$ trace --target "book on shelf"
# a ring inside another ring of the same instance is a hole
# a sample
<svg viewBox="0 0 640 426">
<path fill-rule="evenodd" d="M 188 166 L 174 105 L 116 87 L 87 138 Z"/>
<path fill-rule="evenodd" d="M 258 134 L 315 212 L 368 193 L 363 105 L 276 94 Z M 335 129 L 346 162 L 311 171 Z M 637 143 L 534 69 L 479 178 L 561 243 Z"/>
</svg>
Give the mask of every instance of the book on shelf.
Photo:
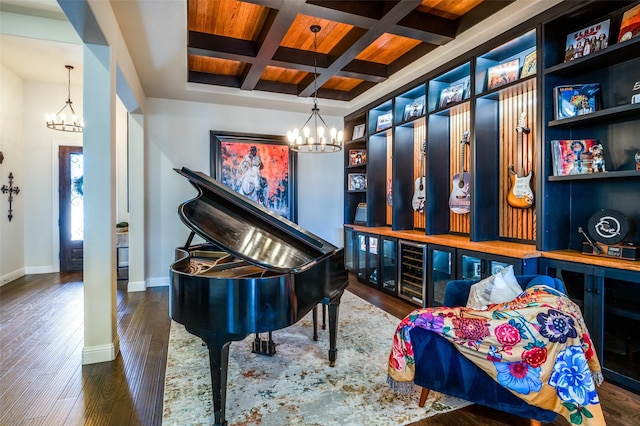
<svg viewBox="0 0 640 426">
<path fill-rule="evenodd" d="M 515 81 L 518 79 L 519 67 L 519 59 L 517 58 L 488 68 L 487 87 L 487 91 Z"/>
<path fill-rule="evenodd" d="M 462 101 L 464 99 L 464 95 L 465 83 L 457 83 L 445 88 L 441 91 L 440 98 L 439 107 L 443 108 L 451 104 Z"/>
<path fill-rule="evenodd" d="M 563 176 L 585 174 L 592 173 L 593 155 L 592 148 L 598 144 L 597 139 L 569 139 L 567 140 L 551 140 L 550 145 L 552 158 L 553 172 L 553 176 Z"/>
<path fill-rule="evenodd" d="M 590 113 L 600 109 L 600 87 L 599 83 L 592 83 L 590 84 L 582 84 L 564 85 L 558 86 L 553 89 L 554 93 L 554 103 L 555 119 L 560 120 Z"/>
<path fill-rule="evenodd" d="M 408 121 L 419 117 L 423 114 L 424 108 L 425 96 L 420 96 L 405 106 L 404 115 L 404 121 Z"/>
<path fill-rule="evenodd" d="M 565 50 L 565 54 L 564 63 L 587 56 L 593 53 L 606 48 L 609 43 L 609 33 L 610 19 L 603 21 L 567 35 Z"/>
<path fill-rule="evenodd" d="M 639 4 L 624 12 L 621 24 L 618 38 L 618 42 L 621 42 L 629 40 L 635 37 L 640 36 L 640 4 Z"/>
<path fill-rule="evenodd" d="M 366 150 L 362 149 L 353 149 L 349 150 L 349 165 L 352 166 L 361 165 L 366 163 Z"/>
<path fill-rule="evenodd" d="M 380 115 L 377 117 L 377 121 L 376 132 L 384 130 L 392 126 L 392 112 L 389 111 Z"/>
</svg>

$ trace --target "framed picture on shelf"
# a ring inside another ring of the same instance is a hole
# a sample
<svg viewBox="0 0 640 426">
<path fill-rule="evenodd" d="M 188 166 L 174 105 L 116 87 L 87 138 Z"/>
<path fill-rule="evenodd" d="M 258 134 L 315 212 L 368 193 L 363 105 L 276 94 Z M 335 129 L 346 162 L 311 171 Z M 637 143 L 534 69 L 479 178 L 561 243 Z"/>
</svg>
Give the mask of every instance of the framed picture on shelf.
<svg viewBox="0 0 640 426">
<path fill-rule="evenodd" d="M 443 89 L 440 95 L 439 107 L 443 108 L 451 104 L 462 101 L 464 99 L 464 95 L 465 83 L 458 83 Z"/>
<path fill-rule="evenodd" d="M 392 126 L 392 112 L 389 111 L 378 116 L 377 120 L 376 131 L 376 132 L 384 130 Z"/>
<path fill-rule="evenodd" d="M 490 67 L 488 69 L 487 86 L 487 90 L 490 90 L 518 80 L 519 68 L 519 59 L 517 58 L 510 61 Z"/>
<path fill-rule="evenodd" d="M 534 49 L 534 51 L 526 55 L 524 59 L 520 77 L 521 78 L 536 74 L 537 66 L 537 53 Z"/>
<path fill-rule="evenodd" d="M 367 183 L 366 174 L 358 173 L 352 173 L 348 175 L 348 191 L 361 191 L 367 189 Z"/>
<path fill-rule="evenodd" d="M 550 145 L 552 157 L 553 172 L 554 176 L 564 176 L 593 173 L 593 149 L 598 143 L 596 139 L 587 139 L 573 140 L 569 140 L 551 140 Z"/>
<path fill-rule="evenodd" d="M 364 124 L 359 124 L 355 126 L 354 125 L 353 135 L 352 139 L 358 139 L 364 136 L 365 130 L 365 124 L 363 123 Z"/>
<path fill-rule="evenodd" d="M 590 113 L 600 109 L 600 86 L 597 82 L 592 84 L 579 84 L 558 86 L 554 88 L 554 95 L 555 117 L 558 120 L 574 117 Z"/>
<path fill-rule="evenodd" d="M 362 149 L 351 149 L 353 150 L 349 150 L 349 165 L 351 166 L 362 165 L 366 163 L 366 150 Z"/>
<path fill-rule="evenodd" d="M 621 24 L 618 38 L 618 42 L 621 42 L 629 40 L 635 37 L 640 36 L 640 3 L 632 8 L 624 12 Z"/>
<path fill-rule="evenodd" d="M 567 35 L 565 50 L 565 54 L 564 63 L 587 56 L 590 54 L 606 48 L 609 42 L 609 33 L 610 19 L 606 20 Z"/>
<path fill-rule="evenodd" d="M 408 121 L 419 117 L 423 114 L 425 97 L 424 96 L 420 96 L 410 103 L 405 106 L 404 115 L 404 121 Z"/>
</svg>

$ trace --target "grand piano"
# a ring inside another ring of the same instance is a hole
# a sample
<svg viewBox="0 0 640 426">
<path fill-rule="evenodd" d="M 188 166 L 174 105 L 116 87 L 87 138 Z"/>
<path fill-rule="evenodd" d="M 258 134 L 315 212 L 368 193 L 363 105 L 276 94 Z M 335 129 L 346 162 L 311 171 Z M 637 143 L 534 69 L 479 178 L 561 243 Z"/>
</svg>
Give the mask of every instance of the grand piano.
<svg viewBox="0 0 640 426">
<path fill-rule="evenodd" d="M 226 425 L 225 414 L 228 357 L 230 342 L 244 340 L 248 335 L 275 331 L 293 324 L 313 310 L 314 338 L 317 319 L 316 309 L 319 303 L 328 308 L 330 349 L 328 355 L 330 366 L 335 366 L 338 311 L 340 299 L 348 283 L 348 276 L 344 266 L 344 249 L 336 247 L 292 222 L 241 196 L 203 173 L 184 168 L 175 170 L 186 178 L 198 190 L 198 196 L 179 205 L 178 215 L 191 232 L 184 246 L 176 249 L 176 261 L 170 267 L 171 285 L 169 303 L 170 318 L 184 325 L 188 332 L 201 338 L 208 346 L 210 364 L 215 425 Z M 206 243 L 192 245 L 193 238 L 197 233 Z"/>
</svg>

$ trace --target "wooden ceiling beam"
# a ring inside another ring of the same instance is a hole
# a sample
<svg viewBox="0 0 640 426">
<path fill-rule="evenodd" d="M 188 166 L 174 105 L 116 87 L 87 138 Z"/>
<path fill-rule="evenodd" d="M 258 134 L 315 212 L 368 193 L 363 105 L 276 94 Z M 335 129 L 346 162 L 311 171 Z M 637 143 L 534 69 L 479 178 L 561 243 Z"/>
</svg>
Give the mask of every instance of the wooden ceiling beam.
<svg viewBox="0 0 640 426">
<path fill-rule="evenodd" d="M 343 53 L 325 70 L 319 75 L 317 85 L 321 86 L 329 80 L 333 76 L 354 60 L 356 56 L 386 32 L 390 25 L 394 25 L 413 10 L 420 4 L 420 0 L 405 0 L 403 1 L 395 2 L 382 18 L 369 28 L 369 30 L 364 34 Z M 302 88 L 299 96 L 308 97 L 313 92 L 313 85 Z"/>
</svg>

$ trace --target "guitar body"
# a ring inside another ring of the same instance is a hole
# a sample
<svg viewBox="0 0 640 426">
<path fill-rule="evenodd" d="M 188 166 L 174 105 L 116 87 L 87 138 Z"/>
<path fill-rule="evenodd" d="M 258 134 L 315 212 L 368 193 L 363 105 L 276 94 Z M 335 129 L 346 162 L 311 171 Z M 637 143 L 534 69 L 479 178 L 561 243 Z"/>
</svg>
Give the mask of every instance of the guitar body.
<svg viewBox="0 0 640 426">
<path fill-rule="evenodd" d="M 507 202 L 511 207 L 524 209 L 533 207 L 534 201 L 534 195 L 530 186 L 530 182 L 532 177 L 532 170 L 525 176 L 519 177 L 511 165 L 509 170 L 511 186 L 507 196 Z"/>
<path fill-rule="evenodd" d="M 425 202 L 425 177 L 420 177 L 415 180 L 415 187 L 414 194 L 412 200 L 412 208 L 416 211 L 421 212 L 424 210 Z"/>
<path fill-rule="evenodd" d="M 526 209 L 532 207 L 534 203 L 534 194 L 531 187 L 532 170 L 525 177 L 523 171 L 524 167 L 521 159 L 517 166 L 518 170 L 515 170 L 513 165 L 509 165 L 509 173 L 510 187 L 507 193 L 507 201 L 508 205 L 514 208 Z M 517 158 L 522 158 L 521 151 L 522 153 L 523 134 L 528 134 L 531 130 L 525 124 L 524 120 L 527 114 L 522 112 L 516 129 L 517 135 Z"/>
<path fill-rule="evenodd" d="M 449 207 L 452 212 L 459 214 L 465 214 L 470 212 L 470 176 L 468 172 L 462 172 L 464 173 L 454 175 L 453 180 L 452 189 L 449 200 Z"/>
</svg>

